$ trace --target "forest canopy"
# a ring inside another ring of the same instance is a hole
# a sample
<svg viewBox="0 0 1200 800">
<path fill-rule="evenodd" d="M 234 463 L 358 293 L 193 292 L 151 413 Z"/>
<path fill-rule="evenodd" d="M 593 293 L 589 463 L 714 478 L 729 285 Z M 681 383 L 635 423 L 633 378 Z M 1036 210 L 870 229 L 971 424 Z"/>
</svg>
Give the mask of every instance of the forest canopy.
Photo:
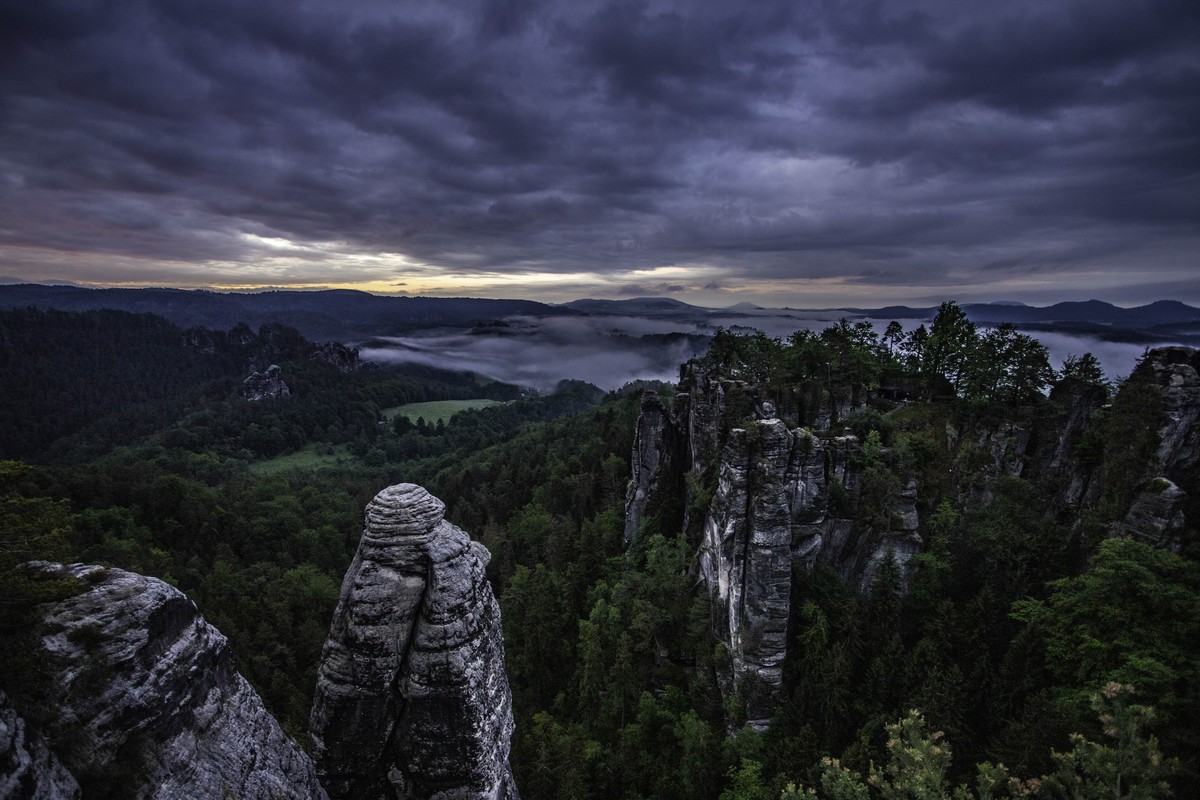
<svg viewBox="0 0 1200 800">
<path fill-rule="evenodd" d="M 1131 379 L 1114 386 L 1089 353 L 1073 357 L 1056 373 L 1042 344 L 1009 326 L 980 329 L 947 302 L 927 328 L 842 321 L 819 332 L 798 331 L 785 340 L 720 331 L 696 368 L 746 390 L 729 393 L 728 429 L 760 416 L 751 389 L 792 426 L 856 437 L 863 482 L 855 496 L 830 497 L 852 509 L 858 524 L 886 531 L 896 495 L 913 481 L 922 545 L 909 573 L 886 563 L 863 591 L 826 566 L 795 570 L 782 693 L 768 729 L 743 728 L 719 678 L 729 655 L 712 636 L 712 609 L 697 572 L 697 536 L 681 520 L 707 510 L 716 473 L 690 474 L 654 505 L 632 545 L 622 537 L 641 393 L 651 391 L 671 410 L 675 387 L 639 384 L 607 395 L 576 381 L 542 396 L 454 371 L 369 369 L 345 371 L 311 357 L 304 342 L 279 329 L 224 335 L 208 350 L 159 318 L 111 312 L 0 312 L 0 362 L 6 373 L 0 455 L 0 563 L 6 595 L 0 634 L 13 638 L 36 603 L 72 587 L 35 585 L 21 578 L 18 563 L 33 557 L 99 563 L 153 575 L 179 586 L 230 640 L 240 668 L 289 732 L 303 741 L 320 651 L 369 498 L 386 484 L 415 481 L 446 502 L 446 516 L 488 547 L 488 574 L 501 605 L 517 726 L 511 762 L 523 796 L 598 798 L 1090 797 L 1119 778 L 1124 796 L 1188 796 L 1200 789 L 1195 753 L 1200 752 L 1200 575 L 1196 566 L 1195 498 L 1177 551 L 1109 532 L 1147 484 L 1144 474 L 1160 445 L 1154 424 L 1164 400 L 1149 382 Z M 1003 471 L 982 443 L 1060 429 L 1082 397 L 1093 411 L 1086 428 L 1060 455 L 1095 475 L 1095 505 L 1061 505 L 1065 489 L 1033 468 Z M 404 403 L 476 398 L 502 401 L 430 426 L 382 413 Z M 240 392 L 247 370 L 277 362 L 294 396 L 277 402 L 249 403 Z M 345 455 L 270 473 L 254 467 L 297 451 Z M 1200 496 L 1195 465 L 1173 478 L 1192 499 Z M 5 689 L 19 694 L 20 671 L 9 671 Z"/>
</svg>

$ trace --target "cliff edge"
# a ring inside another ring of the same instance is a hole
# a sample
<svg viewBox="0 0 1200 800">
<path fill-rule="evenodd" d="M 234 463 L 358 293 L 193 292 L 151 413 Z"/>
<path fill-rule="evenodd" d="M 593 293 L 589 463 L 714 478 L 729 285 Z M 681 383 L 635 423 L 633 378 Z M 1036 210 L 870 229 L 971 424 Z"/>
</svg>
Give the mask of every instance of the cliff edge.
<svg viewBox="0 0 1200 800">
<path fill-rule="evenodd" d="M 190 599 L 164 582 L 121 570 L 95 566 L 36 563 L 30 566 L 52 577 L 76 579 L 84 591 L 40 607 L 27 656 L 36 667 L 36 679 L 22 681 L 10 704 L 0 699 L 1 794 L 6 797 L 124 797 L 160 800 L 283 799 L 308 800 L 325 798 L 311 760 L 283 731 L 236 668 L 226 638 L 202 618 Z"/>
</svg>

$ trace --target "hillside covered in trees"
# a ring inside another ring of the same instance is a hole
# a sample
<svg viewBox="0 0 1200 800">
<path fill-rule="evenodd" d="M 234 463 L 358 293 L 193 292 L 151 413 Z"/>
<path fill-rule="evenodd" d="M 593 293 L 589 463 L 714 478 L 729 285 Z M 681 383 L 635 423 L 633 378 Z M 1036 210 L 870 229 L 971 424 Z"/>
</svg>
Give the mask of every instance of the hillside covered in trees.
<svg viewBox="0 0 1200 800">
<path fill-rule="evenodd" d="M 305 730 L 320 647 L 361 528 L 361 509 L 380 486 L 417 482 L 447 503 L 446 516 L 490 549 L 489 577 L 500 601 L 517 728 L 511 763 L 523 797 L 608 798 L 946 797 L 961 783 L 961 796 L 1126 797 L 1191 796 L 1200 790 L 1200 602 L 1197 354 L 1180 348 L 1151 353 L 1127 380 L 1113 381 L 1084 353 L 1055 372 L 1039 342 L 1006 326 L 978 330 L 954 304 L 944 304 L 932 325 L 910 331 L 846 322 L 781 340 L 719 333 L 706 357 L 684 366 L 680 385 L 638 385 L 605 396 L 579 383 L 541 397 L 451 371 L 338 368 L 295 333 L 276 326 L 197 337 L 149 315 L 16 311 L 0 314 L 0 361 L 6 372 L 0 472 L 2 636 L 21 637 L 24 616 L 57 587 L 31 584 L 15 566 L 30 557 L 102 563 L 160 577 L 180 587 L 231 641 L 239 667 L 292 734 Z M 784 485 L 813 487 L 805 505 L 790 503 L 783 571 L 764 584 L 783 588 L 742 620 L 705 574 L 753 574 L 755 539 Z M 410 402 L 475 397 L 506 401 L 418 427 L 386 412 Z M 277 363 L 291 396 L 250 403 L 241 392 L 247 372 Z M 3 689 L 18 697 L 31 665 L 6 662 Z M 777 473 L 770 468 L 774 431 L 784 431 L 793 449 Z M 763 663 L 764 643 L 779 645 L 775 673 L 737 666 Z M 722 561 L 721 542 L 740 542 L 734 563 Z M 314 453 L 312 462 L 289 467 L 279 456 Z"/>
</svg>

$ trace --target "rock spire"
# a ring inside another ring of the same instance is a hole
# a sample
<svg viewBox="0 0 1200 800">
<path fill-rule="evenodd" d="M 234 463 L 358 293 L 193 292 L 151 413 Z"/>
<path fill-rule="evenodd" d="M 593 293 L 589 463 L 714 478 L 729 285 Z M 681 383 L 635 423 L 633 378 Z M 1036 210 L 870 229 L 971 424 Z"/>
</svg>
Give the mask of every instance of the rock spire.
<svg viewBox="0 0 1200 800">
<path fill-rule="evenodd" d="M 517 799 L 508 760 L 513 723 L 510 690 L 504 668 L 499 608 L 483 572 L 489 558 L 486 549 L 443 518 L 444 504 L 418 485 L 402 483 L 382 490 L 366 507 L 364 533 L 345 580 L 320 668 L 310 726 L 310 744 L 324 784 L 332 798 L 464 798 Z"/>
</svg>

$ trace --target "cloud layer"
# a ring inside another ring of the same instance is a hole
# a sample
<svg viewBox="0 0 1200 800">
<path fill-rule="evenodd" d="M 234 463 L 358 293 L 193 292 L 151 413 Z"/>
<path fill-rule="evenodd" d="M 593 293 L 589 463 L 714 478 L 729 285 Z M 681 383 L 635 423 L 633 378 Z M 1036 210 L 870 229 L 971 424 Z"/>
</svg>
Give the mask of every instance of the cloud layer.
<svg viewBox="0 0 1200 800">
<path fill-rule="evenodd" d="M 840 3 L 764 0 L 743 8 L 715 2 L 405 2 L 45 0 L 0 7 L 0 268 L 21 278 L 188 285 L 349 285 L 549 298 L 650 291 L 705 303 L 746 299 L 810 306 L 945 298 L 1051 300 L 1086 294 L 1124 303 L 1166 296 L 1200 302 L 1200 101 L 1200 12 L 1190 0 L 1025 0 L 970 6 L 951 0 Z"/>
</svg>

